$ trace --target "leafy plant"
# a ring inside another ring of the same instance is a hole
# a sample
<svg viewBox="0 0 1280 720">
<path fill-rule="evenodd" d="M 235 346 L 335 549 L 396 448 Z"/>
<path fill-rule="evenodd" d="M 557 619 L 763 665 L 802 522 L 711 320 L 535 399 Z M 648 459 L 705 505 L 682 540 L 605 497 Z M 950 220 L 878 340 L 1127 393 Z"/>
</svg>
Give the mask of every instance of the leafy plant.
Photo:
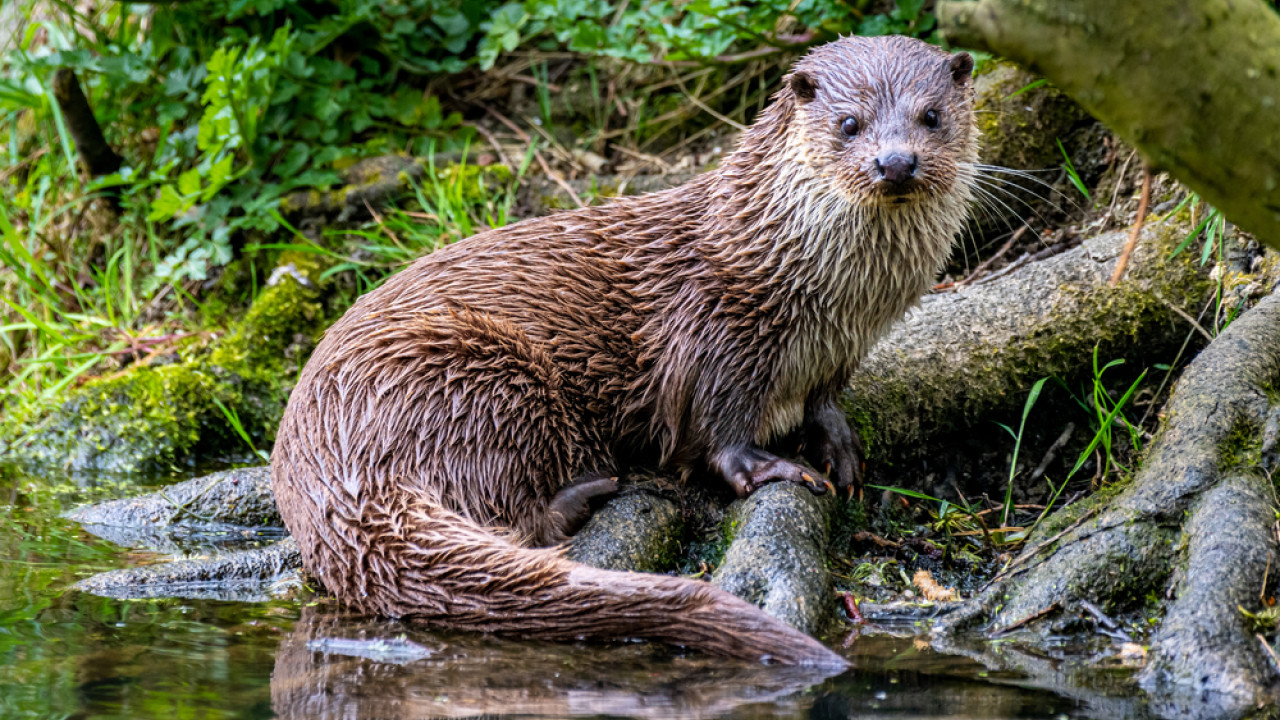
<svg viewBox="0 0 1280 720">
<path fill-rule="evenodd" d="M 1098 350 L 1095 346 L 1092 362 L 1093 377 L 1091 395 L 1093 401 L 1091 405 L 1097 424 L 1095 434 L 1090 443 L 1081 454 L 1068 476 L 1068 481 L 1083 466 L 1095 449 L 1101 449 L 1105 465 L 1098 470 L 1104 478 L 1113 467 L 1125 473 L 1130 472 L 1116 458 L 1113 443 L 1113 429 L 1118 423 L 1127 431 L 1132 449 L 1135 454 L 1142 450 L 1142 429 L 1131 423 L 1122 412 L 1148 372 L 1143 370 L 1118 400 L 1112 400 L 1103 382 L 1103 376 L 1107 370 L 1124 364 L 1124 359 L 1115 359 L 1099 367 Z"/>
<path fill-rule="evenodd" d="M 952 533 L 951 529 L 952 525 L 951 516 L 957 512 L 971 521 L 976 527 L 980 529 L 987 547 L 993 547 L 1000 543 L 1001 539 L 993 536 L 982 519 L 980 512 L 975 510 L 962 496 L 960 505 L 916 491 L 904 488 L 891 486 L 868 485 L 868 487 L 891 492 L 907 497 L 933 502 L 938 504 L 936 515 L 939 521 L 939 527 L 944 530 L 949 539 Z"/>
<path fill-rule="evenodd" d="M 233 408 L 228 406 L 216 398 L 212 398 L 214 403 L 224 416 L 235 433 L 243 441 L 253 454 L 264 462 L 270 462 L 270 455 L 265 451 L 257 448 L 242 422 L 237 411 Z"/>
<path fill-rule="evenodd" d="M 1001 518 L 1001 527 L 1007 527 L 1013 509 L 1012 496 L 1013 485 L 1017 470 L 1017 462 L 1027 418 L 1040 395 L 1044 385 L 1048 378 L 1042 378 L 1034 384 L 1025 402 L 1019 427 L 1016 433 L 1005 424 L 996 423 L 1013 437 L 1015 441 L 1014 451 L 1010 463 L 1009 476 L 1003 506 L 1003 510 Z"/>
</svg>

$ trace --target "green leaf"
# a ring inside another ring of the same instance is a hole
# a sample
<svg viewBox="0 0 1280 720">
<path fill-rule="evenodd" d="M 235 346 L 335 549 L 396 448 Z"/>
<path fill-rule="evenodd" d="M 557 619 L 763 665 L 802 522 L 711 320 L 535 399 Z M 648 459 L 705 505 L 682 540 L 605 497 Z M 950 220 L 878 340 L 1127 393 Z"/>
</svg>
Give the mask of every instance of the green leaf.
<svg viewBox="0 0 1280 720">
<path fill-rule="evenodd" d="M 190 196 L 196 194 L 200 191 L 201 185 L 201 179 L 199 169 L 194 167 L 179 175 L 177 186 L 179 194 Z"/>
<path fill-rule="evenodd" d="M 430 19 L 449 37 L 457 37 L 466 35 L 472 26 L 465 15 L 455 9 L 443 9 L 432 14 Z"/>
<path fill-rule="evenodd" d="M 295 142 L 273 169 L 276 175 L 284 179 L 291 179 L 305 165 L 310 156 L 309 146 L 302 142 Z"/>
<path fill-rule="evenodd" d="M 163 185 L 156 199 L 152 202 L 148 220 L 155 221 L 167 221 L 182 213 L 187 209 L 182 198 L 172 185 Z"/>
<path fill-rule="evenodd" d="M 898 0 L 897 5 L 897 12 L 902 19 L 909 22 L 914 22 L 920 17 L 920 13 L 924 5 L 924 0 Z"/>
</svg>

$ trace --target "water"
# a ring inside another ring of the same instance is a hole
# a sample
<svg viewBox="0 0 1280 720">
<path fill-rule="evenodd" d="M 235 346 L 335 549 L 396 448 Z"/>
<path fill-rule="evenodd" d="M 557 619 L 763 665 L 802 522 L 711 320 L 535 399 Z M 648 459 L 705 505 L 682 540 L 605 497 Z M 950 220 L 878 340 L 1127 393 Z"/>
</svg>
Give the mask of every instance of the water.
<svg viewBox="0 0 1280 720">
<path fill-rule="evenodd" d="M 798 670 L 740 664 L 694 655 L 680 655 L 655 645 L 549 645 L 425 631 L 396 622 L 354 619 L 321 601 L 249 603 L 174 599 L 120 601 L 67 590 L 74 582 L 97 572 L 161 560 L 157 554 L 120 548 L 57 516 L 77 504 L 138 492 L 131 484 L 87 487 L 0 470 L 0 718 L 388 718 L 457 717 L 804 718 L 1052 718 L 1143 716 L 1128 690 L 1127 673 L 1089 673 L 1085 680 L 1062 673 L 1073 655 L 1050 648 L 1017 649 L 1013 644 L 957 646 L 954 654 L 941 654 L 906 627 L 891 635 L 854 637 L 843 651 L 856 668 L 835 679 Z"/>
</svg>

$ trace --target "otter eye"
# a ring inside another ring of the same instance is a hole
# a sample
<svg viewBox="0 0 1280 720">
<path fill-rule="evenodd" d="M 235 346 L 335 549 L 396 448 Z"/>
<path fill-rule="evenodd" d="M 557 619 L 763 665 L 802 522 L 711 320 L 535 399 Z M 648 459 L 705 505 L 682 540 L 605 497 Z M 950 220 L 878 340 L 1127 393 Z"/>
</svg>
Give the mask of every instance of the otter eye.
<svg viewBox="0 0 1280 720">
<path fill-rule="evenodd" d="M 851 116 L 847 116 L 840 121 L 840 131 L 846 136 L 851 137 L 857 134 L 859 127 L 857 119 Z"/>
<path fill-rule="evenodd" d="M 933 108 L 926 110 L 922 117 L 922 122 L 928 129 L 935 129 L 939 126 L 940 120 L 939 112 Z"/>
</svg>

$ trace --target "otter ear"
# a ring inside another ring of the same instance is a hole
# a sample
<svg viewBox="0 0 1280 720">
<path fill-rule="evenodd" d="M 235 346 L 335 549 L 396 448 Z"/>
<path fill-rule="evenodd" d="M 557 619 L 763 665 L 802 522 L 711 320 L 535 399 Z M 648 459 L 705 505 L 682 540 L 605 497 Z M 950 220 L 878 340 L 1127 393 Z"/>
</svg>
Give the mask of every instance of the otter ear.
<svg viewBox="0 0 1280 720">
<path fill-rule="evenodd" d="M 965 85 L 970 79 L 972 75 L 974 65 L 974 61 L 971 55 L 966 52 L 960 52 L 951 56 L 950 65 L 950 71 L 955 83 L 959 85 Z"/>
<path fill-rule="evenodd" d="M 800 103 L 805 104 L 815 99 L 817 90 L 817 83 L 815 79 L 807 73 L 800 71 L 794 71 L 788 78 L 788 83 L 796 98 Z"/>
</svg>

